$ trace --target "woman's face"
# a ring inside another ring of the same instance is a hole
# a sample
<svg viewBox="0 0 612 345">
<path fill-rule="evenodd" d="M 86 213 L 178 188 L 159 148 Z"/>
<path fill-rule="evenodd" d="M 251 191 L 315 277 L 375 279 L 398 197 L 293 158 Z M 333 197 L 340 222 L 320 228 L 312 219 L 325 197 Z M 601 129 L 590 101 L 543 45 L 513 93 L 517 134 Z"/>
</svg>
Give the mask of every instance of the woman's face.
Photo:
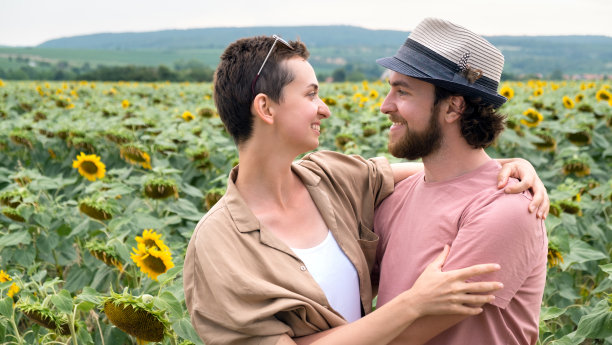
<svg viewBox="0 0 612 345">
<path fill-rule="evenodd" d="M 274 120 L 279 139 L 291 147 L 299 150 L 299 154 L 318 148 L 319 141 L 321 120 L 330 116 L 330 111 L 326 104 L 321 100 L 318 93 L 319 87 L 315 73 L 311 65 L 304 58 L 297 57 L 289 59 L 284 62 L 286 68 L 290 70 L 294 77 L 293 81 L 284 87 L 278 104 L 273 102 L 270 108 L 275 116 Z"/>
</svg>

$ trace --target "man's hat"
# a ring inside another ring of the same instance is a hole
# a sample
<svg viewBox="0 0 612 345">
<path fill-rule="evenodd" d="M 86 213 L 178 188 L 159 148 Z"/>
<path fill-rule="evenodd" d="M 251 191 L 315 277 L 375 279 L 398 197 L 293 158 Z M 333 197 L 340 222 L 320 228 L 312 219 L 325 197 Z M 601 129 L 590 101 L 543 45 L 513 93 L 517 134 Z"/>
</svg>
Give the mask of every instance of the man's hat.
<svg viewBox="0 0 612 345">
<path fill-rule="evenodd" d="M 393 57 L 382 58 L 377 60 L 378 64 L 396 72 L 428 82 L 437 86 L 470 98 L 481 98 L 482 102 L 498 108 L 505 102 L 506 98 L 498 94 L 497 90 L 504 64 L 504 58 L 501 52 L 485 39 L 463 27 L 441 19 L 427 18 L 418 25 Z"/>
</svg>

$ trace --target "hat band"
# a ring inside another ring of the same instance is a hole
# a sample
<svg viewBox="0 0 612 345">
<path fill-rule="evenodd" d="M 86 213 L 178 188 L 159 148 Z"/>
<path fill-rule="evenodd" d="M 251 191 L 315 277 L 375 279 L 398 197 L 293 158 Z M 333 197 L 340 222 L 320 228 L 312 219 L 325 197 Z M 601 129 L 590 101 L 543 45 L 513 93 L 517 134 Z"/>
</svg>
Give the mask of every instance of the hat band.
<svg viewBox="0 0 612 345">
<path fill-rule="evenodd" d="M 457 63 L 450 60 L 420 43 L 409 38 L 405 42 L 396 53 L 396 58 L 415 68 L 432 79 L 447 80 L 466 85 L 477 85 L 496 94 L 499 83 L 483 75 L 473 83 L 469 83 L 467 79 L 461 75 L 461 71 L 460 67 Z"/>
</svg>

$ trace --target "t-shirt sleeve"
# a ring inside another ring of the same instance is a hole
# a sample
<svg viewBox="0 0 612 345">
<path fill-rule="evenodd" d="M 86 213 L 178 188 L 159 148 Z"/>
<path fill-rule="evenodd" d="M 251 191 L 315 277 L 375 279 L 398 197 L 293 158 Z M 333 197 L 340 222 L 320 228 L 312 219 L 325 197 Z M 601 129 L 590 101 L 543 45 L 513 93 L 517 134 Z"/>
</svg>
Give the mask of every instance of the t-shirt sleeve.
<svg viewBox="0 0 612 345">
<path fill-rule="evenodd" d="M 495 293 L 496 299 L 492 304 L 500 308 L 505 308 L 527 278 L 541 265 L 543 251 L 546 251 L 546 231 L 542 220 L 536 218 L 535 214 L 530 214 L 527 210 L 529 199 L 525 194 L 500 194 L 497 198 L 485 205 L 473 205 L 459 221 L 459 232 L 451 245 L 451 249 L 443 270 L 463 268 L 471 265 L 487 263 L 499 263 L 502 270 L 493 273 L 473 277 L 471 281 L 501 281 L 505 287 Z"/>
<path fill-rule="evenodd" d="M 369 159 L 365 159 L 358 155 L 347 155 L 331 151 L 319 151 L 305 156 L 302 160 L 304 162 L 311 162 L 315 164 L 309 166 L 318 172 L 325 174 L 340 185 L 344 186 L 347 191 L 354 191 L 356 196 L 366 192 L 371 193 L 374 198 L 374 206 L 378 206 L 394 189 L 394 182 L 391 167 L 387 159 L 383 157 L 377 157 Z"/>
<path fill-rule="evenodd" d="M 257 282 L 249 282 L 249 277 L 239 273 L 245 271 L 240 269 L 240 259 L 220 248 L 231 248 L 230 243 L 223 243 L 232 239 L 223 235 L 206 233 L 206 241 L 200 232 L 192 240 L 187 251 L 184 270 L 185 292 L 186 302 L 194 329 L 207 345 L 224 344 L 271 345 L 275 344 L 283 334 L 292 334 L 290 327 L 275 317 L 275 308 L 259 297 L 261 294 L 253 293 Z"/>
</svg>

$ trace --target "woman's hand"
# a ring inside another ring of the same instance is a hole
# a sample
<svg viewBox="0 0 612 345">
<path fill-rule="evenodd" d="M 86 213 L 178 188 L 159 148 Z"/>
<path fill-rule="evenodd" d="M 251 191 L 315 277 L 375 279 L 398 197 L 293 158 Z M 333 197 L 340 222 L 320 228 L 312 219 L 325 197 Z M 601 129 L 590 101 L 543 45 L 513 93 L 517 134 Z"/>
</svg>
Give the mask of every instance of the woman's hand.
<svg viewBox="0 0 612 345">
<path fill-rule="evenodd" d="M 429 315 L 450 314 L 475 315 L 482 312 L 481 305 L 494 301 L 494 296 L 489 294 L 473 294 L 477 293 L 489 293 L 503 288 L 503 284 L 496 282 L 465 282 L 471 277 L 500 270 L 500 266 L 496 264 L 484 264 L 471 266 L 466 268 L 444 272 L 440 271 L 450 250 L 447 244 L 441 254 L 431 263 L 427 267 L 417 280 L 411 289 L 406 292 L 412 300 L 411 307 L 416 309 L 420 316 Z"/>
<path fill-rule="evenodd" d="M 545 186 L 538 176 L 533 166 L 527 160 L 520 158 L 502 159 L 498 160 L 502 164 L 502 168 L 498 176 L 498 188 L 505 188 L 505 193 L 519 193 L 530 188 L 533 194 L 533 198 L 529 206 L 529 213 L 536 211 L 536 217 L 545 219 L 549 213 L 550 201 Z M 518 178 L 521 181 L 511 186 L 506 186 L 510 177 Z"/>
</svg>

